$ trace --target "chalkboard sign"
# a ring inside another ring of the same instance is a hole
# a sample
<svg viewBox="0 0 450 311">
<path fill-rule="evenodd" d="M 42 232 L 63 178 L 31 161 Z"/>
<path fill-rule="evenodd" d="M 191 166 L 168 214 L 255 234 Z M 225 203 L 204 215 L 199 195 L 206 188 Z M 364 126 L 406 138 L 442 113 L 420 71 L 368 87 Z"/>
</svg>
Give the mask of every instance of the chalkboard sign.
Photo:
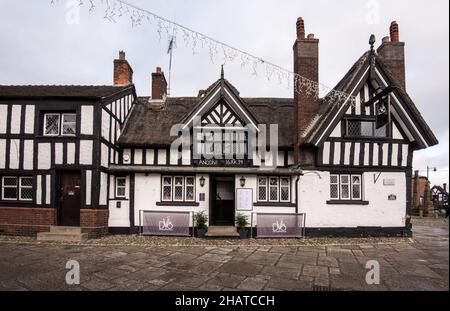
<svg viewBox="0 0 450 311">
<path fill-rule="evenodd" d="M 253 194 L 252 189 L 242 188 L 238 188 L 236 191 L 236 209 L 240 211 L 252 211 L 253 209 Z"/>
</svg>

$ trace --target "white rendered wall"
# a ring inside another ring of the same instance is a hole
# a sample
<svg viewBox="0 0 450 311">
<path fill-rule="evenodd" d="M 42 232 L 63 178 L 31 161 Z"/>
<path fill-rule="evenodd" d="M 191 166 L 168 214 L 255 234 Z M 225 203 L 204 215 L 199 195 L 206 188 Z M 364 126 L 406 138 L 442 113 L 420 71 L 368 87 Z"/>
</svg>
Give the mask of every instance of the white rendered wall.
<svg viewBox="0 0 450 311">
<path fill-rule="evenodd" d="M 80 130 L 81 134 L 88 135 L 92 135 L 93 133 L 93 128 L 94 110 L 94 106 L 91 106 L 85 105 L 81 107 L 81 125 Z"/>
<path fill-rule="evenodd" d="M 346 227 L 369 226 L 394 227 L 402 227 L 405 225 L 406 203 L 406 175 L 402 172 L 382 172 L 376 183 L 374 183 L 374 175 L 378 176 L 379 172 L 368 172 L 363 174 L 363 200 L 368 201 L 369 205 L 332 205 L 326 203 L 330 196 L 330 172 L 305 172 L 305 175 L 300 178 L 299 187 L 299 213 L 306 213 L 306 227 Z M 395 185 L 384 185 L 383 179 L 390 179 L 395 181 Z M 392 201 L 388 200 L 388 196 L 392 194 L 396 195 L 397 199 Z"/>
<path fill-rule="evenodd" d="M 126 187 L 125 198 L 116 200 L 115 195 L 115 176 L 110 175 L 110 188 L 109 193 L 110 197 L 109 204 L 109 219 L 108 223 L 109 227 L 116 227 L 123 228 L 130 227 L 130 218 L 129 203 L 130 195 L 129 191 L 130 181 L 130 177 L 126 175 Z M 121 208 L 117 207 L 117 202 L 120 202 L 120 207 Z"/>
</svg>

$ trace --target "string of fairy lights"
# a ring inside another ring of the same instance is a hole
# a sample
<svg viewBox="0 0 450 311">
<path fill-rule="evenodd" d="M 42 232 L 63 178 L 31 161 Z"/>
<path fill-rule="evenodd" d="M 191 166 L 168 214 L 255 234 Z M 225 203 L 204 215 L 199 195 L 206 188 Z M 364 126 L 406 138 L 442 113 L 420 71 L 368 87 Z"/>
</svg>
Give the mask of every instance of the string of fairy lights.
<svg viewBox="0 0 450 311">
<path fill-rule="evenodd" d="M 142 26 L 145 22 L 156 30 L 160 40 L 164 38 L 171 42 L 171 46 L 175 47 L 174 43 L 180 37 L 184 43 L 186 48 L 190 48 L 195 56 L 201 50 L 207 50 L 210 60 L 213 64 L 218 60 L 225 64 L 239 61 L 241 69 L 250 68 L 252 74 L 257 76 L 263 71 L 268 81 L 275 80 L 280 84 L 284 84 L 288 88 L 293 88 L 294 92 L 319 97 L 320 93 L 325 95 L 326 99 L 330 101 L 343 103 L 348 101 L 353 106 L 356 102 L 356 97 L 349 94 L 332 88 L 327 86 L 322 83 L 314 81 L 261 58 L 239 49 L 175 22 L 123 0 L 75 0 L 79 6 L 88 6 L 90 12 L 96 10 L 103 10 L 104 14 L 103 18 L 108 21 L 115 23 L 122 18 L 127 18 L 130 20 L 132 27 Z M 60 0 L 51 0 L 51 5 L 60 2 Z"/>
</svg>

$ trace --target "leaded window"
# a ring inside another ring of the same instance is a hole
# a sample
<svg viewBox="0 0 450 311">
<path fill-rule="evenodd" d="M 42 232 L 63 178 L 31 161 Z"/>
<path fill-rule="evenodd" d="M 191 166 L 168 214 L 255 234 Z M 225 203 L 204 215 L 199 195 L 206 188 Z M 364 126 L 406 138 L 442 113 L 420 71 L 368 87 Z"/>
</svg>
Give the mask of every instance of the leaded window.
<svg viewBox="0 0 450 311">
<path fill-rule="evenodd" d="M 45 114 L 44 119 L 45 120 L 44 125 L 44 135 L 53 136 L 58 136 L 60 132 L 60 114 Z"/>
<path fill-rule="evenodd" d="M 72 113 L 46 113 L 44 116 L 44 127 L 43 131 L 45 136 L 72 136 L 76 135 L 76 114 Z"/>
<path fill-rule="evenodd" d="M 362 176 L 357 174 L 331 174 L 330 177 L 330 198 L 333 200 L 362 200 Z"/>
<path fill-rule="evenodd" d="M 162 201 L 169 202 L 175 201 L 176 202 L 195 202 L 195 177 L 191 176 L 162 176 Z"/>
<path fill-rule="evenodd" d="M 375 121 L 365 120 L 347 120 L 346 136 L 351 137 L 387 137 L 387 125 L 377 129 Z"/>
<path fill-rule="evenodd" d="M 13 176 L 4 176 L 1 181 L 2 181 L 1 188 L 2 186 L 2 200 L 15 201 L 33 201 L 33 178 L 30 176 L 19 176 L 21 177 Z"/>
<path fill-rule="evenodd" d="M 290 178 L 283 176 L 269 176 L 271 177 L 263 176 L 259 176 L 257 188 L 258 192 L 258 201 L 263 202 L 290 202 Z"/>
<path fill-rule="evenodd" d="M 62 114 L 62 135 L 75 135 L 76 133 L 76 114 Z"/>
</svg>

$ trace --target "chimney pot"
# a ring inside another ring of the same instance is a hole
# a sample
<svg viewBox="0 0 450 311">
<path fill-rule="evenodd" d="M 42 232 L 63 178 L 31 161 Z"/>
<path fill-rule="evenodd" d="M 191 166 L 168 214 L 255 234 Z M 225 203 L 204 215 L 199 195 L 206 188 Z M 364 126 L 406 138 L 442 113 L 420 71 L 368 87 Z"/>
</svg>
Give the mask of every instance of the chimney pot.
<svg viewBox="0 0 450 311">
<path fill-rule="evenodd" d="M 315 35 L 312 33 L 310 34 L 308 34 L 307 38 L 310 39 L 314 39 Z"/>
<path fill-rule="evenodd" d="M 161 67 L 156 67 L 156 73 L 160 74 L 162 71 Z"/>
<path fill-rule="evenodd" d="M 297 38 L 300 39 L 304 39 L 305 37 L 305 28 L 304 21 L 302 17 L 299 17 L 297 20 L 296 26 L 297 28 Z"/>
<path fill-rule="evenodd" d="M 395 21 L 393 21 L 390 26 L 390 38 L 392 42 L 399 42 L 399 26 L 397 22 Z"/>
<path fill-rule="evenodd" d="M 119 60 L 125 60 L 126 59 L 125 54 L 125 52 L 123 51 L 119 51 Z"/>
<path fill-rule="evenodd" d="M 388 36 L 386 36 L 382 38 L 382 43 L 389 42 L 390 42 L 390 37 Z"/>
</svg>

